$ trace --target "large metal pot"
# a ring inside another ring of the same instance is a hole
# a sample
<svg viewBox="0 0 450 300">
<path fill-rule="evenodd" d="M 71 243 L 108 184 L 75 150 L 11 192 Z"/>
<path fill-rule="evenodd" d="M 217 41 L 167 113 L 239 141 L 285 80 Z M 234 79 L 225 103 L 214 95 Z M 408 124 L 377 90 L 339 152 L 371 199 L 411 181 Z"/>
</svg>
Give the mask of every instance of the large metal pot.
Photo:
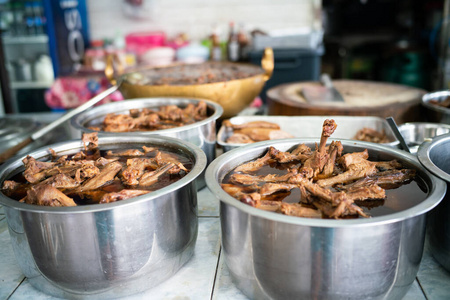
<svg viewBox="0 0 450 300">
<path fill-rule="evenodd" d="M 145 195 L 112 203 L 88 205 L 73 207 L 45 207 L 21 203 L 0 193 L 0 204 L 4 206 L 13 248 L 20 268 L 33 286 L 46 293 L 63 298 L 104 298 L 109 299 L 128 295 L 148 289 L 171 277 L 189 260 L 193 253 L 198 231 L 197 208 L 197 195 L 194 180 L 206 166 L 206 156 L 196 145 L 168 137 L 154 136 L 116 136 L 99 138 L 99 149 L 139 148 L 143 145 L 168 148 L 188 157 L 194 161 L 194 165 L 189 173 L 178 181 L 158 190 Z M 50 145 L 59 155 L 72 154 L 84 149 L 81 142 L 74 140 Z M 22 171 L 22 157 L 3 165 L 0 171 L 0 183 Z M 39 160 L 49 159 L 50 155 L 47 146 L 28 154 Z"/>
<path fill-rule="evenodd" d="M 163 130 L 119 133 L 102 131 L 98 132 L 98 136 L 110 136 L 123 135 L 131 137 L 138 136 L 162 135 L 184 140 L 192 143 L 198 146 L 205 152 L 208 165 L 215 157 L 216 131 L 216 120 L 222 115 L 223 111 L 222 107 L 214 102 L 206 100 L 201 100 L 207 103 L 209 117 L 201 121 L 187 125 Z M 161 98 L 146 98 L 115 102 L 104 104 L 85 111 L 75 116 L 71 120 L 71 124 L 75 129 L 79 131 L 80 135 L 84 132 L 90 133 L 95 131 L 87 128 L 91 126 L 97 126 L 102 123 L 106 115 L 110 113 L 123 114 L 128 114 L 130 109 L 158 108 L 164 105 L 176 105 L 184 108 L 188 103 L 197 104 L 201 99 L 173 98 Z M 197 179 L 198 188 L 202 188 L 205 186 L 204 173 Z"/>
<path fill-rule="evenodd" d="M 450 271 L 450 195 L 448 192 L 443 200 L 438 207 L 429 214 L 428 231 L 428 238 L 432 255 L 443 267 Z M 425 142 L 420 146 L 417 154 L 419 160 L 425 168 L 438 177 L 444 180 L 447 184 L 447 190 L 450 190 L 450 163 L 449 159 L 450 151 L 450 134 L 445 134 L 434 138 L 430 141 Z"/>
<path fill-rule="evenodd" d="M 418 204 L 395 213 L 366 219 L 356 219 L 338 220 L 298 218 L 261 210 L 242 203 L 226 193 L 220 185 L 225 175 L 242 163 L 262 156 L 270 145 L 284 152 L 300 142 L 313 148 L 318 139 L 289 139 L 256 143 L 232 150 L 215 159 L 206 169 L 206 178 L 207 186 L 220 201 L 220 215 L 222 230 L 222 244 L 225 261 L 235 284 L 251 299 L 401 299 L 414 281 L 422 258 L 425 234 L 425 214 L 438 204 L 444 195 L 446 188 L 445 183 L 425 170 L 413 155 L 391 147 L 370 143 L 345 140 L 341 141 L 346 152 L 360 151 L 367 149 L 372 160 L 386 160 L 397 159 L 406 166 L 417 169 L 420 181 L 427 192 L 427 198 Z"/>
<path fill-rule="evenodd" d="M 252 69 L 257 75 L 245 78 L 219 82 L 202 84 L 182 85 L 148 85 L 132 84 L 125 79 L 131 74 L 146 70 L 142 68 L 133 70 L 127 70 L 125 74 L 121 74 L 115 75 L 112 59 L 108 59 L 108 63 L 105 72 L 112 84 L 116 84 L 120 82 L 119 88 L 121 92 L 126 99 L 134 98 L 155 97 L 173 97 L 196 98 L 208 99 L 221 105 L 224 109 L 223 118 L 228 118 L 234 116 L 248 106 L 261 91 L 266 81 L 270 79 L 274 66 L 273 49 L 267 48 L 262 59 L 262 68 L 256 65 L 248 64 L 225 62 L 214 63 L 216 68 L 224 69 L 242 66 L 248 69 Z M 156 67 L 163 69 L 165 67 Z"/>
</svg>

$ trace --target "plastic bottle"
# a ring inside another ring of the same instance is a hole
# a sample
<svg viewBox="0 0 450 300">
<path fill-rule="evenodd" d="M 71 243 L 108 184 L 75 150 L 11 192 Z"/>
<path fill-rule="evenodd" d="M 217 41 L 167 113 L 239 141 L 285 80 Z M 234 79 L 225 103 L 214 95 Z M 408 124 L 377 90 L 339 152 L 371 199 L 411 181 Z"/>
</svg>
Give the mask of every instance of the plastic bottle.
<svg viewBox="0 0 450 300">
<path fill-rule="evenodd" d="M 236 28 L 234 24 L 234 22 L 230 22 L 229 29 L 229 36 L 227 44 L 227 59 L 230 61 L 235 62 L 239 60 L 239 47 L 238 36 Z"/>
</svg>

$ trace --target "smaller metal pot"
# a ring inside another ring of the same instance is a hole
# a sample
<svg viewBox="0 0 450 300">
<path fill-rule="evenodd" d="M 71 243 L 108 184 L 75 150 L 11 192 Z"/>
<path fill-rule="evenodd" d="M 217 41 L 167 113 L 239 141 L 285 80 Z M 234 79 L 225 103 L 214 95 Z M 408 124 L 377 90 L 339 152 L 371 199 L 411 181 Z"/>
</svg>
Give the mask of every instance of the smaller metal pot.
<svg viewBox="0 0 450 300">
<path fill-rule="evenodd" d="M 429 214 L 428 225 L 428 237 L 430 245 L 430 249 L 433 256 L 444 268 L 450 271 L 450 185 L 450 134 L 446 134 L 434 138 L 430 141 L 423 143 L 419 148 L 417 155 L 419 160 L 425 168 L 438 177 L 444 180 L 447 184 L 447 192 L 445 197 L 438 207 Z"/>
<path fill-rule="evenodd" d="M 168 136 L 190 142 L 200 147 L 206 155 L 208 164 L 215 158 L 216 130 L 216 120 L 222 115 L 223 111 L 222 107 L 218 104 L 209 100 L 181 98 L 168 98 L 161 97 L 157 98 L 143 98 L 109 103 L 98 106 L 85 111 L 75 116 L 71 120 L 71 125 L 81 134 L 86 132 L 90 133 L 95 131 L 87 127 L 96 126 L 102 123 L 106 115 L 110 113 L 123 114 L 128 114 L 130 109 L 137 109 L 150 108 L 157 109 L 164 105 L 176 105 L 184 108 L 188 103 L 197 104 L 200 100 L 207 103 L 209 117 L 198 122 L 184 126 L 167 129 L 154 131 L 127 132 L 121 133 L 100 131 L 97 135 L 111 137 L 121 135 L 132 137 L 137 136 L 148 136 L 157 135 Z M 199 190 L 205 186 L 203 173 L 197 180 Z"/>
<path fill-rule="evenodd" d="M 422 98 L 421 103 L 426 109 L 427 119 L 430 122 L 442 123 L 446 124 L 450 124 L 450 108 L 440 106 L 430 103 L 431 99 L 439 102 L 443 101 L 449 97 L 450 97 L 450 90 L 443 90 L 425 94 Z"/>
<path fill-rule="evenodd" d="M 27 204 L 11 199 L 0 193 L 0 204 L 4 207 L 13 249 L 21 270 L 35 288 L 51 295 L 63 298 L 79 298 L 107 299 L 122 297 L 154 287 L 177 272 L 193 255 L 198 232 L 197 203 L 196 187 L 194 181 L 206 167 L 206 157 L 200 148 L 190 143 L 168 137 L 156 136 L 118 136 L 111 137 L 99 137 L 99 146 L 101 150 L 140 148 L 144 145 L 165 148 L 185 156 L 192 160 L 194 164 L 190 172 L 179 180 L 163 188 L 144 195 L 111 203 L 87 205 L 72 207 L 47 207 Z M 22 160 L 25 155 L 4 164 L 0 169 L 0 184 L 23 170 Z M 73 154 L 85 148 L 80 140 L 56 143 L 49 146 L 59 155 Z M 28 154 L 39 160 L 48 160 L 51 156 L 46 146 Z"/>
</svg>

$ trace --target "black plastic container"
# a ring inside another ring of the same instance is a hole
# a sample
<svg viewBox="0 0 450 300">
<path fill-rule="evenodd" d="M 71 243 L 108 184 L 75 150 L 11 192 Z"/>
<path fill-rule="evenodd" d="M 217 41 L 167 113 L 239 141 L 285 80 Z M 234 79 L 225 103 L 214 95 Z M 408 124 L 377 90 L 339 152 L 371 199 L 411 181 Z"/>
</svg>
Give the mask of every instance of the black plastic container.
<svg viewBox="0 0 450 300">
<path fill-rule="evenodd" d="M 261 99 L 266 103 L 266 91 L 272 87 L 285 83 L 303 81 L 315 81 L 319 80 L 321 65 L 321 57 L 323 54 L 323 48 L 316 49 L 300 48 L 277 48 L 272 50 L 274 51 L 274 68 L 272 76 L 266 83 L 260 94 Z M 253 64 L 260 65 L 263 54 L 263 50 L 250 52 L 250 62 Z"/>
</svg>

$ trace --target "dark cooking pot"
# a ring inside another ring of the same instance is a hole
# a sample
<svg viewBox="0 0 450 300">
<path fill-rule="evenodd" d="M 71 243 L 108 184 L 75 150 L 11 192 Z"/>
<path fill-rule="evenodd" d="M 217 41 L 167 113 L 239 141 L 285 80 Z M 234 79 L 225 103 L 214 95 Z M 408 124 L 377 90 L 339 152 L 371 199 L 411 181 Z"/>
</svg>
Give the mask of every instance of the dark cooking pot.
<svg viewBox="0 0 450 300">
<path fill-rule="evenodd" d="M 125 296 L 151 288 L 172 276 L 190 259 L 193 254 L 198 232 L 197 205 L 197 195 L 194 181 L 206 167 L 206 157 L 200 148 L 190 143 L 168 137 L 154 136 L 117 136 L 99 138 L 99 148 L 104 150 L 140 148 L 144 145 L 169 149 L 192 160 L 194 164 L 190 172 L 179 180 L 167 186 L 144 195 L 111 203 L 86 205 L 71 207 L 46 207 L 21 203 L 0 193 L 0 204 L 4 207 L 13 249 L 21 270 L 35 288 L 52 295 L 64 298 L 103 298 L 108 299 Z M 0 183 L 24 170 L 21 157 L 4 164 L 0 169 Z M 59 155 L 73 154 L 85 148 L 81 142 L 72 140 L 55 144 L 49 146 Z M 48 160 L 51 156 L 46 146 L 28 154 L 39 160 Z"/>
<path fill-rule="evenodd" d="M 237 148 L 218 157 L 206 169 L 206 182 L 208 187 L 220 201 L 220 215 L 222 230 L 222 252 L 234 282 L 250 299 L 399 299 L 404 296 L 415 279 L 423 253 L 425 233 L 425 221 L 426 213 L 435 207 L 442 199 L 446 190 L 445 183 L 431 174 L 420 164 L 415 156 L 397 149 L 373 143 L 345 140 L 341 140 L 345 152 L 358 152 L 368 149 L 371 160 L 387 160 L 398 159 L 405 167 L 416 169 L 422 190 L 426 191 L 425 199 L 415 205 L 409 204 L 407 197 L 394 202 L 402 206 L 397 212 L 369 218 L 339 220 L 299 218 L 261 210 L 240 202 L 225 192 L 220 185 L 225 176 L 238 165 L 262 156 L 271 145 L 284 152 L 296 145 L 303 143 L 313 148 L 318 139 L 302 139 L 301 138 L 261 142 Z"/>
<path fill-rule="evenodd" d="M 433 256 L 444 268 L 450 271 L 450 195 L 448 192 L 443 201 L 439 204 L 437 208 L 430 213 L 428 225 L 428 236 L 430 245 L 430 249 Z M 450 134 L 446 134 L 434 138 L 430 141 L 425 142 L 420 146 L 417 154 L 419 160 L 425 168 L 438 177 L 444 180 L 447 184 L 447 190 L 450 190 L 450 163 L 449 159 L 450 153 Z"/>
</svg>

